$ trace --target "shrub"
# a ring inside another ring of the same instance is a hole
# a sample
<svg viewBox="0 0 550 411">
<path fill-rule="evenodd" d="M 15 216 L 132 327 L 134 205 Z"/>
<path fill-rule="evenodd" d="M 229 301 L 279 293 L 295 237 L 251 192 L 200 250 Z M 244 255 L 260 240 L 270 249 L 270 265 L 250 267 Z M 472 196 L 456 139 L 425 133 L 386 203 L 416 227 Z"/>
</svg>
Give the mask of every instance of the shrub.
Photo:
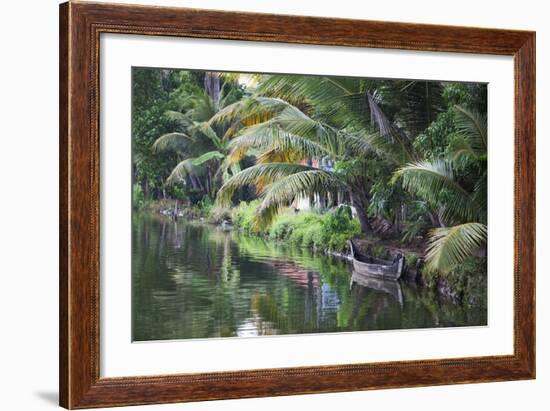
<svg viewBox="0 0 550 411">
<path fill-rule="evenodd" d="M 293 218 L 289 215 L 283 215 L 276 219 L 273 223 L 269 231 L 269 236 L 271 239 L 278 240 L 289 238 L 293 234 L 295 223 L 294 225 Z"/>
<path fill-rule="evenodd" d="M 254 214 L 256 209 L 259 204 L 258 199 L 249 203 L 241 202 L 233 211 L 231 215 L 232 220 L 234 225 L 238 227 L 247 233 L 254 234 L 262 234 L 262 231 L 257 228 L 253 221 Z"/>
<path fill-rule="evenodd" d="M 342 251 L 347 249 L 347 241 L 360 234 L 361 230 L 358 221 L 352 219 L 350 207 L 340 207 L 335 211 L 325 215 L 321 222 L 322 232 L 322 242 L 325 244 L 323 248 L 327 248 L 334 251 Z"/>
<path fill-rule="evenodd" d="M 273 240 L 284 241 L 295 246 L 340 251 L 347 249 L 347 241 L 360 234 L 360 226 L 358 222 L 352 219 L 350 208 L 342 207 L 326 214 L 321 214 L 314 212 L 305 212 L 295 213 L 290 211 L 281 213 L 277 216 L 269 228 L 260 231 L 254 224 L 253 219 L 259 200 L 248 203 L 242 202 L 232 213 L 233 224 L 249 234 L 266 235 Z"/>
<path fill-rule="evenodd" d="M 312 226 L 319 225 L 322 219 L 322 216 L 318 214 L 310 212 L 302 212 L 297 214 L 293 213 L 283 213 L 278 215 L 269 230 L 270 239 L 281 240 L 290 239 L 292 242 L 297 244 L 301 242 L 305 229 Z"/>
</svg>

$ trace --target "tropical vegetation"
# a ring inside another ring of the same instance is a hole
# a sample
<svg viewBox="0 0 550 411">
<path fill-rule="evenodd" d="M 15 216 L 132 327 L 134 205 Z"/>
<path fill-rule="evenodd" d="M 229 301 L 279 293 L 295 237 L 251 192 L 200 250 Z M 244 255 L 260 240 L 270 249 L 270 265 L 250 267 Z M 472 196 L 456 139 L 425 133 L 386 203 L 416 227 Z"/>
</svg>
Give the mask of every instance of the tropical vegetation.
<svg viewBox="0 0 550 411">
<path fill-rule="evenodd" d="M 467 276 L 464 264 L 477 271 L 486 269 L 487 212 L 487 85 L 436 81 L 373 79 L 327 76 L 237 74 L 195 71 L 136 68 L 133 73 L 133 93 L 134 207 L 143 209 L 155 201 L 171 199 L 180 207 L 196 207 L 219 216 L 248 232 L 306 247 L 343 251 L 347 239 L 358 237 L 416 249 L 425 260 L 425 271 L 440 276 L 454 275 Z"/>
</svg>

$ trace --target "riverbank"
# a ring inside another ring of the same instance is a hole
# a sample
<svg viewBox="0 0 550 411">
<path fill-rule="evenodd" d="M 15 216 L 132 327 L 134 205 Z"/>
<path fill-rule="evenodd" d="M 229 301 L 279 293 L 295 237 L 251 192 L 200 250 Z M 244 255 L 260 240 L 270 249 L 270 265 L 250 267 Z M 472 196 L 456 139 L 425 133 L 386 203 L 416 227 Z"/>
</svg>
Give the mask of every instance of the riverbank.
<svg viewBox="0 0 550 411">
<path fill-rule="evenodd" d="M 362 253 L 389 260 L 398 253 L 404 255 L 406 259 L 403 281 L 431 290 L 448 299 L 473 306 L 487 306 L 487 289 L 486 260 L 474 257 L 467 258 L 465 263 L 453 271 L 444 275 L 424 270 L 424 247 L 422 243 L 405 244 L 395 239 L 368 237 L 362 236 L 358 222 L 352 218 L 348 208 L 344 207 L 321 214 L 316 212 L 304 211 L 296 212 L 290 209 L 279 213 L 268 227 L 261 229 L 254 219 L 257 202 L 243 203 L 231 209 L 211 205 L 191 206 L 172 200 L 159 200 L 146 205 L 143 211 L 186 220 L 198 220 L 206 223 L 230 225 L 246 234 L 297 247 L 310 249 L 314 252 L 319 252 L 349 261 L 349 249 L 346 241 L 353 238 Z"/>
</svg>

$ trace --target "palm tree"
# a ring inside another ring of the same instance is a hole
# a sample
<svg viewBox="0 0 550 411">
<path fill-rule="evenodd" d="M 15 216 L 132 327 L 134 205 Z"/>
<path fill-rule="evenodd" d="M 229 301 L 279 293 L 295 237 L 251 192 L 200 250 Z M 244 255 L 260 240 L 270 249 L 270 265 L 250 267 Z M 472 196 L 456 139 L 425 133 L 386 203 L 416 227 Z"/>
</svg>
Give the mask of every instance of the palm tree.
<svg viewBox="0 0 550 411">
<path fill-rule="evenodd" d="M 345 192 L 349 194 L 352 204 L 356 209 L 363 231 L 367 232 L 369 228 L 368 218 L 366 210 L 367 204 L 369 179 L 365 170 L 366 162 L 362 160 L 372 157 L 372 148 L 368 141 L 372 136 L 364 132 L 355 132 L 351 130 L 340 130 L 329 124 L 311 117 L 289 102 L 277 98 L 261 97 L 253 98 L 246 105 L 255 107 L 255 114 L 261 113 L 265 116 L 271 116 L 268 120 L 243 128 L 229 144 L 231 150 L 227 162 L 238 162 L 246 155 L 252 152 L 256 155 L 257 164 L 231 177 L 222 187 L 218 194 L 218 201 L 222 204 L 230 203 L 235 191 L 242 186 L 253 185 L 262 199 L 256 215 L 256 222 L 261 226 L 269 225 L 281 207 L 288 205 L 295 198 L 305 196 L 317 196 L 324 198 L 338 192 Z M 334 160 L 356 160 L 357 164 L 353 172 L 344 176 L 335 171 L 307 165 L 309 158 L 329 157 Z"/>
<path fill-rule="evenodd" d="M 214 124 L 210 120 L 219 112 L 232 103 L 237 97 L 230 92 L 220 95 L 219 75 L 206 75 L 205 80 L 206 90 L 190 97 L 188 106 L 184 108 L 184 112 L 170 111 L 164 114 L 177 123 L 179 130 L 161 136 L 153 143 L 153 152 L 172 151 L 178 153 L 178 163 L 166 180 L 167 186 L 189 181 L 194 189 L 203 191 L 212 196 L 221 185 L 222 180 L 228 178 L 230 173 L 234 174 L 241 170 L 237 163 L 226 167 L 223 161 L 229 152 L 229 140 L 235 132 L 235 124 L 220 122 Z"/>
<path fill-rule="evenodd" d="M 371 231 L 367 212 L 371 196 L 370 189 L 373 182 L 373 163 L 389 162 L 395 167 L 417 159 L 412 143 L 414 134 L 405 132 L 398 124 L 416 117 L 424 120 L 427 112 L 433 116 L 438 109 L 439 99 L 433 97 L 441 87 L 440 83 L 416 82 L 399 83 L 399 91 L 409 96 L 404 112 L 394 109 L 391 120 L 380 107 L 384 96 L 395 98 L 397 92 L 391 93 L 393 82 L 326 76 L 321 77 L 273 75 L 262 78 L 256 93 L 261 96 L 254 99 L 256 105 L 270 111 L 268 119 L 253 124 L 241 131 L 231 144 L 230 160 L 238 160 L 244 155 L 250 152 L 256 153 L 258 166 L 254 170 L 244 171 L 229 181 L 221 190 L 221 201 L 227 202 L 238 185 L 253 184 L 264 198 L 262 205 L 258 210 L 258 221 L 267 224 L 279 207 L 296 197 L 306 195 L 324 197 L 335 192 L 346 192 L 357 213 L 364 233 Z M 310 167 L 299 169 L 288 166 L 284 172 L 284 163 L 293 164 L 327 156 L 341 165 L 347 166 L 331 172 Z M 270 162 L 279 178 L 283 172 L 287 184 L 282 192 L 283 181 L 271 187 L 265 182 L 270 180 L 261 173 L 271 174 Z M 235 106 L 223 114 L 231 116 L 243 112 L 242 107 Z M 417 89 L 427 92 L 425 100 L 410 91 Z"/>
<path fill-rule="evenodd" d="M 434 207 L 438 208 L 443 221 L 447 222 L 448 226 L 431 229 L 427 251 L 427 268 L 446 274 L 463 261 L 467 257 L 482 251 L 487 238 L 487 217 L 486 213 L 487 195 L 487 126 L 485 117 L 460 107 L 454 107 L 454 113 L 458 132 L 452 136 L 446 158 L 434 161 L 421 161 L 408 164 L 395 172 L 394 181 L 400 180 L 405 189 L 425 200 Z"/>
</svg>

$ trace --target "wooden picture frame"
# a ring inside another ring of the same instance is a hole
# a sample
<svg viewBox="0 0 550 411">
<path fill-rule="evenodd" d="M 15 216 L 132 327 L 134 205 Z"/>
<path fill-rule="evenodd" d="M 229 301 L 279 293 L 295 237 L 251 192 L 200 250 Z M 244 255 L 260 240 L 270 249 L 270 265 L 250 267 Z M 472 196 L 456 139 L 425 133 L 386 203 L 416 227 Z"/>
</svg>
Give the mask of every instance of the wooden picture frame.
<svg viewBox="0 0 550 411">
<path fill-rule="evenodd" d="M 67 408 L 84 408 L 315 393 L 528 379 L 535 378 L 535 32 L 336 19 L 198 10 L 193 9 L 69 2 L 60 5 L 60 335 L 60 405 Z M 123 33 L 127 34 L 241 40 L 447 52 L 476 53 L 513 56 L 515 76 L 515 130 L 514 349 L 513 355 L 324 366 L 169 375 L 148 377 L 100 378 L 99 365 L 99 248 L 100 244 L 99 197 L 99 53 L 101 33 Z"/>
</svg>

